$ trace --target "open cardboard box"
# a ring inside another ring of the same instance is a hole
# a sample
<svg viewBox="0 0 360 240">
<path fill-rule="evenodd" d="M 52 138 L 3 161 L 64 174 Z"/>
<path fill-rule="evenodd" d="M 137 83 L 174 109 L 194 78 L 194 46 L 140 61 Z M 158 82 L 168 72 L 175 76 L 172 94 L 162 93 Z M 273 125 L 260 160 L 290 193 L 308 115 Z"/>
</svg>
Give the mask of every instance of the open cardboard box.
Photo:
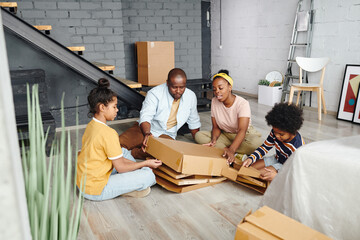
<svg viewBox="0 0 360 240">
<path fill-rule="evenodd" d="M 254 190 L 263 194 L 264 194 L 267 188 L 269 183 L 266 181 L 260 179 L 260 171 L 252 167 L 242 167 L 238 170 L 232 167 L 227 166 L 222 169 L 222 176 L 223 176 L 237 183 L 246 187 Z"/>
<path fill-rule="evenodd" d="M 235 240 L 240 240 L 244 239 L 253 240 L 276 240 L 280 239 L 303 240 L 327 240 L 332 239 L 325 235 L 312 229 L 311 228 L 300 223 L 266 206 L 264 206 L 252 214 L 250 213 L 238 224 L 235 237 Z"/>
<path fill-rule="evenodd" d="M 223 151 L 222 149 L 215 148 L 192 143 L 185 142 L 161 138 L 150 137 L 147 144 L 146 152 L 156 158 L 161 160 L 165 164 L 176 172 L 184 174 L 195 175 L 217 176 L 221 176 L 222 170 L 226 165 L 226 159 L 222 157 Z"/>
</svg>

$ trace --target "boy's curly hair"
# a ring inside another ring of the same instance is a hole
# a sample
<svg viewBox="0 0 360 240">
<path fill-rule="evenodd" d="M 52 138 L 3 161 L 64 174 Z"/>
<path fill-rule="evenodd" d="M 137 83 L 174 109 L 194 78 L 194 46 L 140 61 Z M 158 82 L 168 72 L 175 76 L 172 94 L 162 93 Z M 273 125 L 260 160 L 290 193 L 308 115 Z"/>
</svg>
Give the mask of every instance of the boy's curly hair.
<svg viewBox="0 0 360 240">
<path fill-rule="evenodd" d="M 271 111 L 269 111 L 265 117 L 267 124 L 271 126 L 292 134 L 296 134 L 299 129 L 300 129 L 302 125 L 304 120 L 302 114 L 303 116 L 303 110 L 293 104 L 283 103 L 278 103 L 273 107 Z"/>
</svg>

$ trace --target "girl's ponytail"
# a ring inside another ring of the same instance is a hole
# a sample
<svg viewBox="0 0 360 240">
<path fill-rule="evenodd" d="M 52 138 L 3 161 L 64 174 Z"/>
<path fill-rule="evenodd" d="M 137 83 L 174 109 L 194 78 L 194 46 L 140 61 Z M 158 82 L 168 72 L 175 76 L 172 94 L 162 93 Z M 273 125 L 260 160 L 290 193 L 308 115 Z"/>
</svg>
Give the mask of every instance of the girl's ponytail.
<svg viewBox="0 0 360 240">
<path fill-rule="evenodd" d="M 108 103 L 112 101 L 114 97 L 118 97 L 117 96 L 111 89 L 109 89 L 110 84 L 109 80 L 104 78 L 100 78 L 98 81 L 98 87 L 95 88 L 91 90 L 90 94 L 88 96 L 89 111 L 88 115 L 89 117 L 93 117 L 99 110 L 99 105 L 103 103 L 106 107 Z"/>
</svg>

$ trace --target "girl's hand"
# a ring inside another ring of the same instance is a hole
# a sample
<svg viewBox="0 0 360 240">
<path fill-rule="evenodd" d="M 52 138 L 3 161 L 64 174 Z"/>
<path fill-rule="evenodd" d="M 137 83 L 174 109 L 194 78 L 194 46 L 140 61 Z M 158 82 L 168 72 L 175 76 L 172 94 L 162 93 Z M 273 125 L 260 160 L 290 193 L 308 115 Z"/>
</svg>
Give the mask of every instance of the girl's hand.
<svg viewBox="0 0 360 240">
<path fill-rule="evenodd" d="M 211 147 L 215 146 L 216 142 L 216 140 L 214 141 L 212 141 L 208 143 L 202 145 Z"/>
<path fill-rule="evenodd" d="M 147 167 L 152 168 L 152 169 L 157 168 L 162 165 L 162 161 L 157 159 L 148 159 L 150 160 L 146 160 L 146 163 Z"/>
<path fill-rule="evenodd" d="M 275 177 L 277 174 L 277 172 L 275 168 L 271 166 L 270 167 L 264 168 L 264 171 L 265 172 L 261 173 L 260 178 L 263 180 L 272 181 Z"/>
<path fill-rule="evenodd" d="M 226 158 L 227 160 L 227 164 L 229 165 L 234 162 L 235 158 L 235 151 L 234 151 L 230 148 L 226 148 L 228 147 L 224 148 L 224 152 L 222 156 Z"/>
<path fill-rule="evenodd" d="M 251 158 L 247 158 L 242 164 L 243 167 L 249 167 L 251 165 L 252 161 L 252 159 Z"/>
</svg>

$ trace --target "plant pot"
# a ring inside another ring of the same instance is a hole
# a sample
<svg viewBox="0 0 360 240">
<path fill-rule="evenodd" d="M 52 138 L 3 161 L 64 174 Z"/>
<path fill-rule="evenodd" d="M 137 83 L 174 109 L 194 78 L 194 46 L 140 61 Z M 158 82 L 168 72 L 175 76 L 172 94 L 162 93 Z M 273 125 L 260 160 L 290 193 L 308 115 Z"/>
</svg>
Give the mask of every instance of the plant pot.
<svg viewBox="0 0 360 240">
<path fill-rule="evenodd" d="M 262 85 L 258 85 L 258 103 L 270 106 L 274 106 L 276 102 L 277 103 L 281 101 L 282 90 L 282 86 L 271 87 Z"/>
</svg>

